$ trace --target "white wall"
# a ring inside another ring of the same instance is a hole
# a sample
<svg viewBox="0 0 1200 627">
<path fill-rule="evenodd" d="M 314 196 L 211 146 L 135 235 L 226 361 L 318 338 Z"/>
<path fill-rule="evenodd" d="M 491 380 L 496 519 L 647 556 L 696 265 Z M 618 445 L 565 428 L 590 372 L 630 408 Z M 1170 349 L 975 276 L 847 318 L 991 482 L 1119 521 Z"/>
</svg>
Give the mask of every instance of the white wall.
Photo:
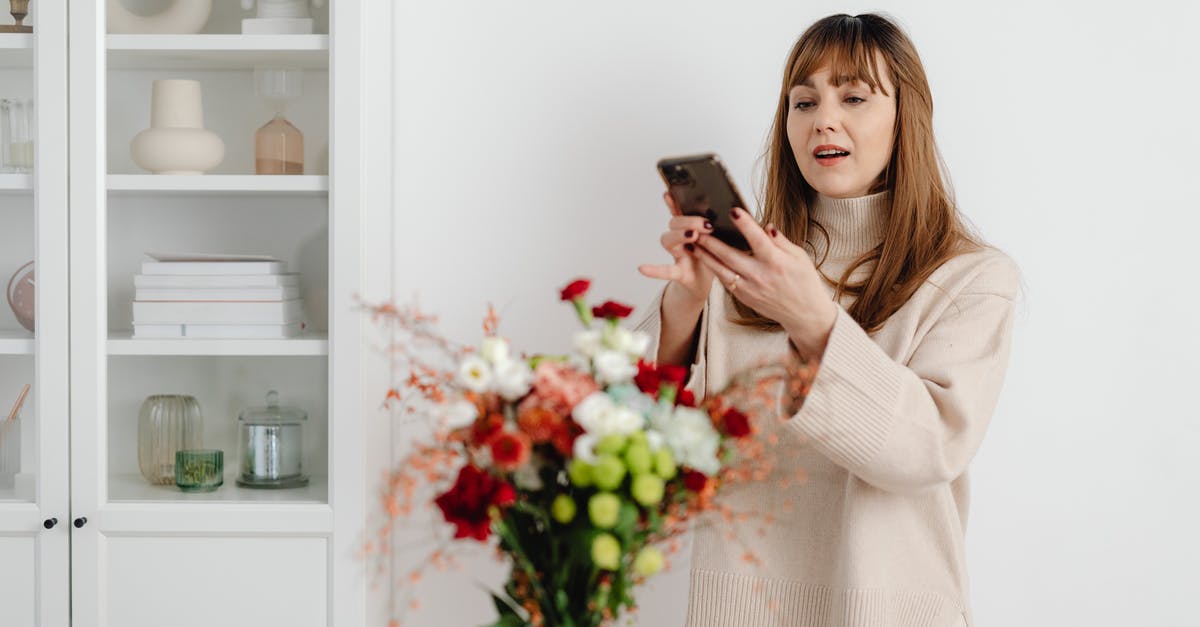
<svg viewBox="0 0 1200 627">
<path fill-rule="evenodd" d="M 1191 1 L 1122 3 L 1009 1 L 1004 3 L 780 1 L 750 3 L 517 1 L 397 2 L 393 42 L 393 203 L 395 291 L 402 301 L 414 296 L 443 319 L 445 332 L 474 342 L 487 301 L 497 304 L 504 334 L 528 351 L 567 350 L 574 314 L 556 301 L 556 289 L 578 275 L 594 278 L 594 296 L 644 305 L 661 285 L 638 274 L 637 264 L 668 260 L 656 242 L 668 219 L 653 164 L 661 156 L 704 151 L 720 152 L 745 190 L 768 129 L 785 55 L 805 26 L 830 13 L 884 10 L 901 21 L 923 57 L 936 101 L 935 129 L 964 213 L 1023 267 L 1027 281 L 1008 379 L 992 428 L 972 467 L 974 490 L 968 545 L 977 625 L 1167 625 L 1187 622 L 1199 564 L 1200 414 L 1194 395 L 1200 339 L 1195 283 L 1197 215 L 1195 146 L 1200 145 L 1194 31 L 1200 8 Z M 422 588 L 423 607 L 404 624 L 473 625 L 490 618 L 489 603 L 474 581 L 498 583 L 503 571 L 490 564 L 482 571 L 439 579 Z M 681 625 L 686 592 L 686 564 L 642 593 L 641 625 Z"/>
</svg>

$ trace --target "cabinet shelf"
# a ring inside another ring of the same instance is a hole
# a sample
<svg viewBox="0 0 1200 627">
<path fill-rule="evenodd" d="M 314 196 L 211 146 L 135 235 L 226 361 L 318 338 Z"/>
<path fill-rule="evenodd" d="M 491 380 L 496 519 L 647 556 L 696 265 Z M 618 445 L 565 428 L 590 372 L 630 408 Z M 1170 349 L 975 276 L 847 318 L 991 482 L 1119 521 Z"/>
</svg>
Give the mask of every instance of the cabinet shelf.
<svg viewBox="0 0 1200 627">
<path fill-rule="evenodd" d="M 25 33 L 1 33 L 0 38 L 0 68 L 33 68 L 33 35 Z"/>
<path fill-rule="evenodd" d="M 109 501 L 115 503 L 135 502 L 210 503 L 214 502 L 258 504 L 327 503 L 328 485 L 326 476 L 310 476 L 309 484 L 305 487 L 279 490 L 244 488 L 236 484 L 236 472 L 226 472 L 223 485 L 213 492 L 195 493 L 185 493 L 172 485 L 152 485 L 140 475 L 120 474 L 109 477 Z M 226 462 L 235 456 L 226 454 Z"/>
<path fill-rule="evenodd" d="M 0 192 L 32 192 L 33 180 L 32 174 L 25 174 L 5 173 L 0 175 Z"/>
<path fill-rule="evenodd" d="M 160 192 L 195 194 L 211 193 L 266 194 L 278 195 L 282 194 L 327 195 L 329 188 L 329 177 L 324 175 L 199 175 L 109 174 L 106 179 L 109 192 L 135 193 L 142 192 Z"/>
<path fill-rule="evenodd" d="M 31 334 L 23 330 L 0 330 L 0 355 L 31 355 L 34 351 L 34 339 Z"/>
<path fill-rule="evenodd" d="M 327 70 L 329 65 L 329 35 L 253 35 L 231 34 L 157 35 L 124 35 L 107 35 L 108 69 L 141 70 L 250 70 L 259 66 L 267 66 L 285 68 Z"/>
<path fill-rule="evenodd" d="M 107 344 L 109 355 L 165 355 L 188 356 L 328 356 L 328 340 L 325 332 L 311 332 L 295 338 L 275 339 L 133 339 L 131 331 L 110 333 Z"/>
</svg>

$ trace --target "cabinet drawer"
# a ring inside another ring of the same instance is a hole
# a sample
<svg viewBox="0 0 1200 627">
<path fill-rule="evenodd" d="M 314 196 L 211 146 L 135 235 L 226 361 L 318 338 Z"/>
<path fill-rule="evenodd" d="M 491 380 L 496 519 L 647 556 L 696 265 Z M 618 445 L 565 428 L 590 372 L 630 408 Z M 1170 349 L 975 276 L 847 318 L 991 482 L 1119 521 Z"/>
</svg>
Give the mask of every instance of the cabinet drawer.
<svg viewBox="0 0 1200 627">
<path fill-rule="evenodd" d="M 319 537 L 112 537 L 102 540 L 100 598 L 106 600 L 107 625 L 130 627 L 210 627 L 214 625 L 241 625 L 303 627 L 326 627 L 328 610 L 327 539 Z"/>
</svg>

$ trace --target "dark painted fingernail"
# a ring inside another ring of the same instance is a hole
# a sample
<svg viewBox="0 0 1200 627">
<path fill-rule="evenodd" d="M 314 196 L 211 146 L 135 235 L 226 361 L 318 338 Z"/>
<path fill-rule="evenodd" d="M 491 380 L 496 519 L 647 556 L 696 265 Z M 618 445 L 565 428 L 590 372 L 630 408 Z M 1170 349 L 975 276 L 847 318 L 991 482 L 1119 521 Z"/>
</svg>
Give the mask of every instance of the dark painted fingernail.
<svg viewBox="0 0 1200 627">
<path fill-rule="evenodd" d="M 778 236 L 778 232 L 776 228 L 772 225 L 770 228 L 770 232 L 772 237 L 774 237 Z"/>
<path fill-rule="evenodd" d="M 686 230 L 688 231 L 685 231 L 685 237 L 687 238 L 691 238 L 695 232 L 691 230 Z"/>
<path fill-rule="evenodd" d="M 685 244 L 685 249 L 689 252 L 694 252 L 695 248 L 695 247 L 692 243 L 689 243 Z"/>
<path fill-rule="evenodd" d="M 713 229 L 713 225 L 709 221 L 705 221 L 703 227 L 707 230 L 711 230 Z"/>
<path fill-rule="evenodd" d="M 740 217 L 740 213 L 741 213 L 740 209 L 735 208 L 731 210 L 731 215 L 733 219 L 737 219 Z"/>
</svg>

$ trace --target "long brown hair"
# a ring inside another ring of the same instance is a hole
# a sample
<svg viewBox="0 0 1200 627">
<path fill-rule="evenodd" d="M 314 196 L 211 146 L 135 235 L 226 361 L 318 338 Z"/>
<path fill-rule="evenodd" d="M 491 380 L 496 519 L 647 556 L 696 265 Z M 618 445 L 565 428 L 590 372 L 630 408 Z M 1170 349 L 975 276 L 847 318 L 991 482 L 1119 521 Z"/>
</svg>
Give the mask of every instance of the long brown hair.
<svg viewBox="0 0 1200 627">
<path fill-rule="evenodd" d="M 990 246 L 968 229 L 941 174 L 945 166 L 934 142 L 932 97 L 921 61 L 912 42 L 893 22 L 877 13 L 854 15 L 840 14 L 822 18 L 807 29 L 794 44 L 785 66 L 776 114 L 763 158 L 768 165 L 759 196 L 762 224 L 775 224 L 792 242 L 801 242 L 813 251 L 809 237 L 813 229 L 820 229 L 829 241 L 826 228 L 811 218 L 810 209 L 817 193 L 801 174 L 787 136 L 789 90 L 828 63 L 833 77 L 851 76 L 886 94 L 876 63 L 876 51 L 881 52 L 896 92 L 897 110 L 892 153 L 886 169 L 869 193 L 891 190 L 883 242 L 852 262 L 836 281 L 821 273 L 825 281 L 835 289 L 835 300 L 845 293 L 858 295 L 848 312 L 869 333 L 876 331 L 897 311 L 942 263 L 962 253 Z M 733 298 L 739 319 L 730 320 L 736 324 L 767 330 L 779 330 L 781 325 Z M 861 283 L 847 284 L 856 268 L 873 260 L 879 260 L 870 276 Z M 815 262 L 819 269 L 825 258 Z"/>
</svg>

